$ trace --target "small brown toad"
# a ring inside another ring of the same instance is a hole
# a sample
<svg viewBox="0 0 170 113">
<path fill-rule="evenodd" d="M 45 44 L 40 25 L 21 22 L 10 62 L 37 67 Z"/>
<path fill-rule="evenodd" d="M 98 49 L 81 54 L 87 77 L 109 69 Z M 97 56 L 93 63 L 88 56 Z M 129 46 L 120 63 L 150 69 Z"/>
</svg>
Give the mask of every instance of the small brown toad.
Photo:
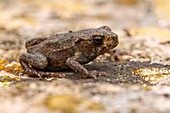
<svg viewBox="0 0 170 113">
<path fill-rule="evenodd" d="M 41 77 L 47 76 L 48 78 L 48 75 L 53 74 L 60 75 L 59 71 L 68 68 L 70 68 L 76 72 L 80 73 L 84 78 L 90 77 L 94 77 L 95 78 L 96 76 L 104 74 L 103 72 L 91 71 L 89 71 L 85 68 L 84 68 L 82 64 L 85 64 L 93 60 L 98 56 L 105 53 L 106 52 L 115 47 L 118 45 L 118 38 L 117 34 L 113 33 L 109 27 L 107 26 L 102 26 L 102 27 L 95 29 L 89 29 L 81 30 L 73 32 L 59 34 L 52 36 L 48 38 L 35 38 L 28 41 L 27 41 L 25 45 L 27 49 L 27 53 L 21 54 L 20 58 L 19 59 L 21 65 L 25 73 L 29 75 L 33 75 Z"/>
</svg>

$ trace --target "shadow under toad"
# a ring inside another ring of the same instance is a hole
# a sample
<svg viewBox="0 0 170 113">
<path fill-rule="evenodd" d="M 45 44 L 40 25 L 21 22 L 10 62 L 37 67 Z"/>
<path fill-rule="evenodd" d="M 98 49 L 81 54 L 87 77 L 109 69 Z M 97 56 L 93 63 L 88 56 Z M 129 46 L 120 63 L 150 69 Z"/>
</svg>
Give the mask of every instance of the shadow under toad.
<svg viewBox="0 0 170 113">
<path fill-rule="evenodd" d="M 87 70 L 88 68 L 88 71 L 92 71 L 93 70 L 105 72 L 109 74 L 109 76 L 100 76 L 96 78 L 98 79 L 89 78 L 85 79 L 78 73 L 73 72 L 75 71 L 69 70 L 65 70 L 61 73 L 65 73 L 66 75 L 66 77 L 64 78 L 59 78 L 62 79 L 66 79 L 70 80 L 75 83 L 81 84 L 82 83 L 107 83 L 120 85 L 127 84 L 137 84 L 141 85 L 142 84 L 153 85 L 148 82 L 142 79 L 139 75 L 132 73 L 135 70 L 142 68 L 165 68 L 170 69 L 170 65 L 165 65 L 153 63 L 152 65 L 150 62 L 102 62 L 98 63 L 97 62 L 93 63 L 84 65 Z M 49 81 L 49 80 L 42 78 L 42 79 L 34 77 L 29 77 L 26 79 L 24 79 L 19 82 L 21 82 L 26 81 L 24 82 L 33 81 L 35 82 L 40 80 L 41 81 L 45 82 L 46 80 Z M 55 81 L 60 80 L 56 77 L 52 77 L 54 78 L 51 80 Z"/>
<path fill-rule="evenodd" d="M 82 78 L 80 74 L 75 73 L 69 76 L 69 74 L 66 78 L 73 80 L 75 82 L 81 83 L 88 82 L 98 82 L 103 83 L 120 84 L 145 84 L 152 85 L 148 82 L 143 80 L 139 75 L 132 73 L 132 71 L 142 68 L 166 68 L 170 69 L 170 66 L 168 65 L 164 65 L 155 63 L 151 64 L 150 62 L 116 62 L 105 62 L 101 63 L 94 63 L 85 65 L 86 68 L 90 71 L 94 70 L 107 72 L 110 75 L 108 76 L 101 76 L 96 79 L 96 80 L 92 78 L 84 79 Z"/>
</svg>

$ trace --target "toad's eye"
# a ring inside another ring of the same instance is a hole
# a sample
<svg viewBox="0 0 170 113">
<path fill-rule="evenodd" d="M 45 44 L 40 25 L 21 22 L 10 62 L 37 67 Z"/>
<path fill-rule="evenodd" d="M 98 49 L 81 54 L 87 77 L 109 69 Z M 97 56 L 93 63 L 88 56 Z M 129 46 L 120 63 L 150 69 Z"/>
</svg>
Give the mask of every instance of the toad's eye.
<svg viewBox="0 0 170 113">
<path fill-rule="evenodd" d="M 104 38 L 103 36 L 93 36 L 92 40 L 94 45 L 97 46 L 99 46 L 103 44 Z"/>
</svg>

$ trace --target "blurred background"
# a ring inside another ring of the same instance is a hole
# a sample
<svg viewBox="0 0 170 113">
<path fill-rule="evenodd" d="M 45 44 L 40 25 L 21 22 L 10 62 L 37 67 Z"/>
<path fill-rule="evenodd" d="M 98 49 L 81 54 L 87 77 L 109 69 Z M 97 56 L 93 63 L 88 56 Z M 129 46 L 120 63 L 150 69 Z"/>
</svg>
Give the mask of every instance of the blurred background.
<svg viewBox="0 0 170 113">
<path fill-rule="evenodd" d="M 140 27 L 152 27 L 150 26 L 158 27 L 162 27 L 169 28 L 170 16 L 170 0 L 92 0 L 94 1 L 88 0 L 62 0 L 64 1 L 58 0 L 0 0 L 0 25 L 1 33 L 3 29 L 4 30 L 12 31 L 24 37 L 29 37 L 42 36 L 57 32 L 63 32 L 69 30 L 75 30 L 85 28 L 98 27 L 102 25 L 106 25 L 110 26 L 114 30 L 120 30 L 129 28 Z"/>
<path fill-rule="evenodd" d="M 150 38 L 157 38 L 165 40 L 169 40 L 170 32 L 169 33 L 170 23 L 170 0 L 0 0 L 0 53 L 1 53 L 0 57 L 5 58 L 11 58 L 16 60 L 21 52 L 25 51 L 24 44 L 26 40 L 31 38 L 48 36 L 56 33 L 65 32 L 71 30 L 73 31 L 86 28 L 96 28 L 101 26 L 106 25 L 112 28 L 112 31 L 116 32 L 119 36 L 120 43 L 118 48 L 125 50 L 132 53 L 128 48 L 137 43 L 143 42 L 141 40 L 133 41 L 131 40 L 137 40 L 132 38 L 124 38 L 130 36 L 135 37 L 140 35 L 145 41 L 149 39 L 149 46 L 152 41 Z M 127 42 L 129 43 L 129 39 L 134 43 L 127 46 Z M 4 54 L 4 50 L 10 50 L 5 52 L 11 53 L 9 54 Z"/>
</svg>

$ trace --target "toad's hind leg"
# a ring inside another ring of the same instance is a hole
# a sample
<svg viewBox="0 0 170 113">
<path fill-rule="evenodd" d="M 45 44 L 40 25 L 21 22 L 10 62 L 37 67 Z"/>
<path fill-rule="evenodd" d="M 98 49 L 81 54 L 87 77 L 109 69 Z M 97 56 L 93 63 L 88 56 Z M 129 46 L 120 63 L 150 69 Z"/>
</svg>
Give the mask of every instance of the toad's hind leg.
<svg viewBox="0 0 170 113">
<path fill-rule="evenodd" d="M 46 57 L 42 55 L 37 53 L 37 54 L 34 55 L 29 53 L 24 53 L 26 54 L 22 54 L 19 59 L 22 69 L 23 67 L 24 73 L 25 73 L 29 75 L 30 76 L 39 76 L 40 78 L 45 77 L 65 77 L 65 74 L 59 73 L 48 72 L 40 71 L 36 71 L 39 70 L 43 70 L 48 64 Z"/>
<path fill-rule="evenodd" d="M 26 49 L 27 48 L 31 46 L 33 46 L 40 43 L 45 40 L 49 38 L 43 37 L 45 38 L 36 38 L 28 40 L 25 44 Z"/>
</svg>

